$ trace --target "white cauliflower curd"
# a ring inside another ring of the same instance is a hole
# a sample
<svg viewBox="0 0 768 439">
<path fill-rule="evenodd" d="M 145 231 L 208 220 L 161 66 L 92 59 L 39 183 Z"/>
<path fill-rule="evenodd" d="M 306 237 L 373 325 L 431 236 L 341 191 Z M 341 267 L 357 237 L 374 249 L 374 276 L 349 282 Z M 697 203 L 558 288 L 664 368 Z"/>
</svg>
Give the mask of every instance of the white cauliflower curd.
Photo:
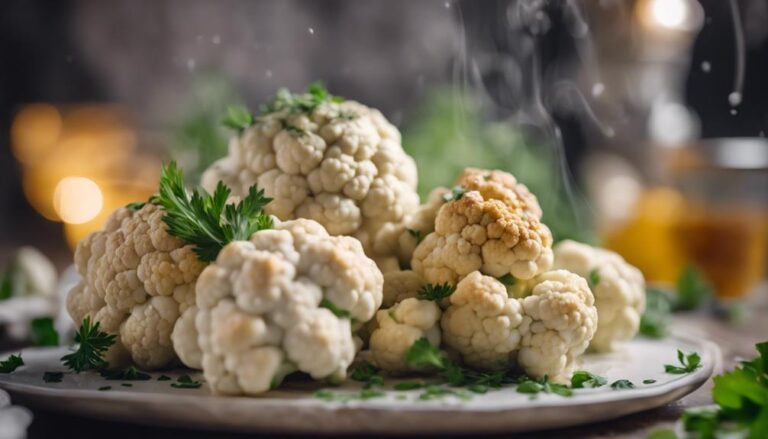
<svg viewBox="0 0 768 439">
<path fill-rule="evenodd" d="M 420 205 L 416 191 L 417 173 L 414 160 L 403 151 L 399 132 L 379 111 L 356 102 L 336 100 L 318 85 L 312 85 L 306 94 L 294 94 L 282 89 L 252 124 L 230 140 L 230 154 L 211 166 L 202 177 L 202 185 L 210 191 L 220 179 L 233 189 L 233 195 L 240 196 L 254 183 L 265 190 L 267 196 L 273 199 L 265 211 L 283 220 L 305 218 L 315 220 L 325 227 L 331 235 L 349 235 L 360 240 L 367 254 L 386 270 L 397 268 L 397 260 L 391 248 L 375 250 L 373 241 L 381 228 L 390 223 L 401 224 Z"/>
<path fill-rule="evenodd" d="M 456 290 L 450 297 L 450 305 L 443 315 L 441 325 L 445 345 L 460 354 L 467 365 L 486 370 L 506 370 L 513 365 L 522 338 L 521 327 L 524 317 L 520 302 L 507 296 L 506 288 L 502 283 L 490 276 L 483 276 L 480 272 L 476 271 L 471 273 L 458 283 Z"/>
<path fill-rule="evenodd" d="M 455 192 L 453 199 L 439 209 L 435 222 L 435 231 L 424 238 L 414 251 L 411 265 L 413 270 L 422 276 L 427 282 L 435 284 L 447 283 L 454 284 L 470 273 L 478 270 L 485 274 L 498 277 L 510 274 L 519 279 L 529 279 L 549 268 L 552 263 L 552 235 L 548 228 L 534 215 L 519 207 L 526 203 L 509 204 L 509 199 L 490 198 L 492 192 L 470 190 Z"/>
<path fill-rule="evenodd" d="M 370 357 L 374 365 L 389 373 L 395 374 L 410 371 L 419 371 L 420 369 L 406 363 L 405 355 L 409 348 L 419 339 L 426 338 L 434 346 L 439 346 L 441 339 L 439 324 L 442 310 L 432 301 L 407 298 L 389 308 L 379 310 L 376 315 L 378 326 L 373 332 L 369 340 Z"/>
<path fill-rule="evenodd" d="M 360 242 L 350 237 L 332 236 L 318 223 L 311 220 L 300 219 L 281 222 L 275 220 L 274 229 L 258 231 L 247 241 L 235 241 L 225 246 L 214 261 L 201 274 L 197 284 L 197 307 L 186 311 L 195 318 L 184 314 L 172 338 L 181 358 L 190 367 L 203 369 L 205 377 L 213 392 L 225 394 L 260 394 L 279 384 L 285 375 L 294 371 L 302 371 L 317 379 L 342 380 L 357 351 L 352 332 L 353 321 L 359 325 L 371 319 L 381 304 L 383 277 L 375 263 L 365 255 Z"/>
<path fill-rule="evenodd" d="M 82 279 L 69 293 L 67 299 L 67 310 L 74 321 L 80 323 L 87 315 L 100 324 L 101 329 L 117 336 L 116 342 L 108 351 L 105 359 L 113 367 L 132 362 L 144 369 L 156 369 L 172 365 L 177 359 L 171 339 L 171 334 L 179 314 L 195 304 L 195 283 L 205 264 L 197 259 L 192 246 L 168 234 L 166 225 L 162 220 L 165 212 L 157 206 L 149 203 L 136 210 L 121 207 L 108 218 L 105 229 L 92 234 L 78 244 L 75 253 L 75 265 Z"/>
<path fill-rule="evenodd" d="M 521 299 L 509 297 L 506 286 L 495 278 L 483 275 L 477 271 L 471 273 L 458 283 L 456 290 L 450 297 L 450 305 L 443 314 L 441 324 L 443 340 L 446 346 L 460 354 L 467 365 L 483 370 L 503 370 L 516 366 L 531 376 L 539 378 L 546 376 L 553 382 L 567 382 L 593 336 L 597 326 L 597 311 L 593 305 L 594 300 L 585 280 L 577 275 L 561 269 L 543 273 L 528 281 L 531 289 L 530 295 Z"/>
<path fill-rule="evenodd" d="M 641 316 L 645 309 L 645 283 L 642 273 L 636 268 L 629 264 L 619 255 L 613 252 L 572 241 L 563 241 L 554 248 L 555 261 L 554 267 L 566 269 L 590 280 L 590 285 L 595 298 L 595 304 L 599 317 L 599 325 L 589 348 L 598 351 L 613 351 L 618 343 L 632 338 L 638 333 Z"/>
<path fill-rule="evenodd" d="M 520 342 L 520 351 L 517 358 L 519 366 L 529 375 L 540 378 L 546 376 L 553 382 L 565 383 L 569 381 L 574 370 L 579 366 L 581 357 L 586 350 L 597 329 L 598 321 L 597 311 L 594 305 L 594 298 L 585 279 L 565 270 L 552 270 L 539 275 L 527 283 L 531 286 L 530 294 L 520 300 L 525 318 L 521 326 L 522 338 Z"/>
</svg>

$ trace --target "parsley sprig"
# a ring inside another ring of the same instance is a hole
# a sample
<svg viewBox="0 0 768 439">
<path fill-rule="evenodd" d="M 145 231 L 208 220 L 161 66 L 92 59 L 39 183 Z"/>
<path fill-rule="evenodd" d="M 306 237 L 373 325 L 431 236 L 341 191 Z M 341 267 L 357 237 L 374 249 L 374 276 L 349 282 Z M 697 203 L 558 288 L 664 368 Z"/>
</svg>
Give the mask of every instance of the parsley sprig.
<svg viewBox="0 0 768 439">
<path fill-rule="evenodd" d="M 734 437 L 761 438 L 768 437 L 768 341 L 756 345 L 758 356 L 752 360 L 743 362 L 734 370 L 715 377 L 712 397 L 718 407 L 714 409 L 706 408 L 689 409 L 684 414 L 682 420 L 686 432 L 694 432 L 702 439 L 718 437 L 720 433 L 729 433 Z"/>
<path fill-rule="evenodd" d="M 351 369 L 350 379 L 364 383 L 364 388 L 367 389 L 377 385 L 381 386 L 384 382 L 384 378 L 380 374 L 378 369 L 370 363 L 364 362 Z"/>
<path fill-rule="evenodd" d="M 233 240 L 247 240 L 256 231 L 271 228 L 272 218 L 264 214 L 263 209 L 271 200 L 255 185 L 250 187 L 248 195 L 236 204 L 226 204 L 231 190 L 220 181 L 212 195 L 201 189 L 194 190 L 191 195 L 186 190 L 182 172 L 173 161 L 163 168 L 160 180 L 159 195 L 154 199 L 166 212 L 163 220 L 168 226 L 168 233 L 181 239 L 195 246 L 195 252 L 200 260 L 207 262 L 213 261 L 224 246 Z"/>
<path fill-rule="evenodd" d="M 7 374 L 15 371 L 19 367 L 25 365 L 20 353 L 17 355 L 10 355 L 7 359 L 0 361 L 0 373 Z"/>
<path fill-rule="evenodd" d="M 587 371 L 577 371 L 572 375 L 571 382 L 571 387 L 575 389 L 582 388 L 596 388 L 601 387 L 607 384 L 607 380 L 605 377 L 599 376 Z"/>
<path fill-rule="evenodd" d="M 226 127 L 234 130 L 241 131 L 253 124 L 255 119 L 252 113 L 246 108 L 242 106 L 233 106 L 227 108 L 226 114 L 221 123 Z"/>
<path fill-rule="evenodd" d="M 688 354 L 686 354 L 680 350 L 677 351 L 677 356 L 680 366 L 667 364 L 664 365 L 665 371 L 670 374 L 683 374 L 690 373 L 701 367 L 701 359 L 699 354 L 695 352 Z"/>
<path fill-rule="evenodd" d="M 442 284 L 425 284 L 417 293 L 417 298 L 423 300 L 440 301 L 448 297 L 455 292 L 456 288 L 455 286 L 448 283 Z"/>
<path fill-rule="evenodd" d="M 100 331 L 100 322 L 92 323 L 90 316 L 86 316 L 83 320 L 75 336 L 75 342 L 79 344 L 76 351 L 61 357 L 62 364 L 78 373 L 89 369 L 99 370 L 108 367 L 108 363 L 102 358 L 108 349 L 115 343 L 116 336 Z"/>
<path fill-rule="evenodd" d="M 303 93 L 293 93 L 285 88 L 280 88 L 276 93 L 275 97 L 268 103 L 262 106 L 261 110 L 263 114 L 275 113 L 285 110 L 291 113 L 297 113 L 301 112 L 311 114 L 320 105 L 327 102 L 343 102 L 344 98 L 330 94 L 322 82 L 316 81 L 308 86 L 307 90 Z"/>
</svg>

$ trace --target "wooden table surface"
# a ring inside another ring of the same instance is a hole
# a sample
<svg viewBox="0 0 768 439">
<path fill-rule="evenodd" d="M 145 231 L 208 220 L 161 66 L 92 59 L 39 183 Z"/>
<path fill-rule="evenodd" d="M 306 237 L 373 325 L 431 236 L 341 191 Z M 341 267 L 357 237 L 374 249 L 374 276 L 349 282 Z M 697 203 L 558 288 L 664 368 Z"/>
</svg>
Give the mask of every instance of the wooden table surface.
<svg viewBox="0 0 768 439">
<path fill-rule="evenodd" d="M 725 321 L 716 319 L 707 313 L 678 314 L 675 318 L 675 329 L 710 339 L 720 346 L 723 356 L 721 364 L 716 368 L 716 373 L 733 367 L 740 359 L 755 357 L 754 344 L 768 339 L 768 288 L 762 288 L 751 297 L 747 307 L 752 314 L 748 324 L 735 326 Z M 77 417 L 50 412 L 34 410 L 34 422 L 29 429 L 29 438 L 106 437 L 111 439 L 124 438 L 183 438 L 188 439 L 209 437 L 224 438 L 246 437 L 241 434 L 223 434 L 219 432 L 204 432 L 143 426 Z M 557 439 L 564 438 L 643 438 L 656 429 L 671 427 L 686 408 L 711 404 L 711 379 L 698 390 L 677 402 L 663 407 L 605 422 L 578 427 L 521 435 L 517 437 Z M 264 437 L 277 437 L 265 431 Z"/>
</svg>

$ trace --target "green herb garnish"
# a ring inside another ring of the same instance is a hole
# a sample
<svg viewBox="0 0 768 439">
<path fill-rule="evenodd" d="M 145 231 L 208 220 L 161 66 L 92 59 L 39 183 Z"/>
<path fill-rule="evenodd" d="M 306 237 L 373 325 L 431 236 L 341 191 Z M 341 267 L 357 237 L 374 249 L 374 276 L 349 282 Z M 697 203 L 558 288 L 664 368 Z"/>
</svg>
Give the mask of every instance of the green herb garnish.
<svg viewBox="0 0 768 439">
<path fill-rule="evenodd" d="M 207 262 L 213 261 L 224 246 L 233 240 L 246 240 L 257 231 L 273 227 L 271 217 L 264 214 L 263 209 L 271 200 L 255 185 L 249 188 L 248 195 L 236 204 L 226 204 L 231 190 L 220 181 L 212 195 L 202 189 L 194 190 L 190 196 L 185 187 L 182 170 L 178 169 L 174 161 L 163 168 L 160 180 L 159 195 L 156 199 L 156 203 L 163 207 L 166 213 L 162 220 L 168 225 L 168 233 L 181 239 L 195 246 L 195 252 L 200 260 Z"/>
<path fill-rule="evenodd" d="M 571 387 L 575 389 L 580 388 L 596 388 L 601 387 L 607 384 L 606 378 L 591 373 L 587 371 L 577 371 L 572 375 L 571 382 Z"/>
<path fill-rule="evenodd" d="M 0 301 L 9 299 L 13 296 L 14 290 L 14 280 L 15 264 L 11 263 L 2 274 L 2 278 L 0 280 Z"/>
<path fill-rule="evenodd" d="M 31 338 L 34 345 L 39 346 L 58 346 L 59 342 L 59 335 L 55 328 L 53 319 L 49 317 L 42 318 L 36 318 L 31 321 Z"/>
<path fill-rule="evenodd" d="M 351 370 L 350 377 L 353 380 L 365 383 L 363 388 L 370 388 L 375 385 L 383 385 L 384 379 L 379 373 L 378 369 L 371 364 L 366 362 L 363 362 Z"/>
<path fill-rule="evenodd" d="M 426 284 L 418 291 L 417 296 L 419 299 L 423 300 L 440 301 L 448 297 L 455 291 L 456 287 L 447 283 L 442 284 Z"/>
<path fill-rule="evenodd" d="M 556 394 L 565 397 L 570 397 L 573 393 L 571 389 L 566 385 L 554 383 L 550 383 L 546 376 L 538 380 L 526 377 L 520 382 L 517 385 L 516 389 L 518 393 L 528 394 L 532 395 L 532 397 L 540 393 L 547 393 Z"/>
<path fill-rule="evenodd" d="M 137 211 L 144 207 L 147 203 L 148 202 L 132 202 L 125 205 L 125 209 L 126 208 L 133 211 Z"/>
<path fill-rule="evenodd" d="M 592 270 L 591 270 L 588 275 L 588 280 L 591 288 L 592 288 L 596 287 L 599 283 L 601 279 L 599 271 L 600 270 L 596 268 Z"/>
<path fill-rule="evenodd" d="M 101 391 L 107 391 L 112 389 L 112 387 L 110 386 L 102 386 L 104 387 L 100 387 L 96 390 Z"/>
<path fill-rule="evenodd" d="M 260 108 L 263 114 L 273 113 L 285 110 L 291 113 L 297 113 L 301 112 L 309 114 L 313 113 L 315 109 L 323 103 L 334 102 L 342 102 L 345 100 L 338 96 L 331 95 L 327 90 L 322 82 L 316 81 L 309 85 L 305 93 L 293 93 L 285 88 L 278 89 L 273 100 Z"/>
<path fill-rule="evenodd" d="M 21 356 L 21 352 L 17 355 L 10 355 L 7 359 L 0 361 L 0 373 L 8 374 L 15 371 L 19 367 L 24 365 L 24 362 Z"/>
<path fill-rule="evenodd" d="M 406 363 L 418 367 L 434 367 L 440 369 L 445 369 L 445 362 L 439 349 L 432 345 L 427 338 L 422 337 L 411 345 L 411 347 L 406 351 L 405 358 Z"/>
<path fill-rule="evenodd" d="M 426 383 L 422 381 L 405 381 L 395 384 L 393 387 L 394 390 L 401 391 L 405 391 L 417 389 L 425 387 Z"/>
<path fill-rule="evenodd" d="M 678 349 L 677 355 L 680 366 L 665 364 L 664 367 L 666 373 L 673 374 L 681 374 L 690 373 L 701 367 L 701 359 L 698 353 L 694 352 L 690 354 L 686 354 L 679 350 Z"/>
<path fill-rule="evenodd" d="M 252 113 L 246 108 L 242 106 L 233 106 L 227 108 L 226 114 L 222 121 L 224 126 L 234 130 L 241 131 L 247 128 L 253 124 L 255 119 Z"/>
<path fill-rule="evenodd" d="M 337 307 L 334 303 L 327 299 L 323 298 L 319 305 L 321 308 L 325 308 L 330 310 L 333 314 L 340 318 L 350 318 L 351 315 L 350 311 Z"/>
<path fill-rule="evenodd" d="M 79 373 L 85 370 L 94 369 L 98 370 L 108 367 L 108 363 L 102 358 L 106 352 L 115 342 L 117 336 L 100 331 L 100 322 L 92 323 L 90 316 L 86 316 L 83 320 L 80 327 L 75 336 L 75 342 L 78 343 L 78 349 L 74 352 L 61 357 L 61 360 L 65 366 Z"/>
<path fill-rule="evenodd" d="M 168 376 L 164 375 L 160 375 L 157 379 L 157 381 L 170 381 L 172 378 Z"/>
<path fill-rule="evenodd" d="M 107 369 L 100 371 L 100 375 L 106 380 L 125 381 L 146 381 L 151 379 L 151 375 L 139 370 L 133 366 L 129 367 L 124 369 L 117 369 L 109 370 Z"/>
<path fill-rule="evenodd" d="M 171 383 L 171 387 L 181 389 L 195 389 L 201 387 L 202 383 L 198 381 L 193 380 L 189 375 L 183 375 L 177 378 L 176 382 Z"/>
<path fill-rule="evenodd" d="M 496 279 L 498 280 L 503 284 L 507 286 L 512 286 L 516 284 L 518 280 L 510 273 L 508 273 Z"/>
<path fill-rule="evenodd" d="M 653 379 L 646 379 L 641 382 L 644 384 L 653 384 L 657 382 L 657 380 Z"/>
<path fill-rule="evenodd" d="M 326 389 L 322 389 L 315 392 L 313 396 L 318 399 L 330 402 L 346 402 L 356 400 L 367 400 L 386 396 L 385 392 L 378 389 L 372 389 L 364 389 L 358 392 L 353 393 L 341 392 L 333 392 Z"/>
<path fill-rule="evenodd" d="M 462 186 L 456 186 L 452 188 L 451 192 L 443 195 L 443 202 L 457 201 L 461 199 L 468 190 Z"/>
<path fill-rule="evenodd" d="M 408 228 L 407 227 L 407 232 L 418 241 L 416 242 L 419 243 L 424 239 L 423 233 L 419 230 Z"/>
<path fill-rule="evenodd" d="M 130 383 L 121 383 L 121 386 L 126 387 L 131 387 L 134 385 Z"/>
<path fill-rule="evenodd" d="M 630 381 L 625 379 L 621 379 L 614 382 L 610 385 L 611 388 L 615 390 L 628 389 L 632 389 L 636 386 Z"/>
<path fill-rule="evenodd" d="M 62 382 L 64 374 L 63 372 L 57 372 L 45 371 L 43 375 L 43 381 L 47 383 L 58 383 Z"/>
</svg>

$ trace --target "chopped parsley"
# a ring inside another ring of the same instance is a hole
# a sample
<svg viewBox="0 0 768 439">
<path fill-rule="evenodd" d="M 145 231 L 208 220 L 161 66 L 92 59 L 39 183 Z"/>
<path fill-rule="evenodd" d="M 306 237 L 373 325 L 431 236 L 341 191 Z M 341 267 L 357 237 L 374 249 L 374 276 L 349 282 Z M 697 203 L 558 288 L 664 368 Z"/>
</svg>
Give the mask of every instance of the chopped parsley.
<svg viewBox="0 0 768 439">
<path fill-rule="evenodd" d="M 132 202 L 124 206 L 126 208 L 133 211 L 137 211 L 144 207 L 147 203 L 145 202 Z"/>
<path fill-rule="evenodd" d="M 635 387 L 633 383 L 630 381 L 625 379 L 621 379 L 614 382 L 610 385 L 611 388 L 615 390 L 629 389 L 633 389 Z"/>
<path fill-rule="evenodd" d="M 315 392 L 313 396 L 318 399 L 330 402 L 345 402 L 357 400 L 367 400 L 377 398 L 385 397 L 386 393 L 378 389 L 362 389 L 361 391 L 352 393 L 346 392 L 334 392 L 326 389 L 322 389 Z"/>
<path fill-rule="evenodd" d="M 293 93 L 285 88 L 279 88 L 273 99 L 268 103 L 261 107 L 261 113 L 268 114 L 283 111 L 291 113 L 305 113 L 310 114 L 323 103 L 335 102 L 336 103 L 343 102 L 344 98 L 330 94 L 322 82 L 316 81 L 308 86 L 307 90 L 303 93 Z"/>
<path fill-rule="evenodd" d="M 577 371 L 572 375 L 571 382 L 571 387 L 575 389 L 584 388 L 596 388 L 601 387 L 607 384 L 606 378 L 591 373 L 587 371 Z"/>
<path fill-rule="evenodd" d="M 657 382 L 655 379 L 646 379 L 641 382 L 644 384 L 653 384 Z"/>
<path fill-rule="evenodd" d="M 110 386 L 102 386 L 104 387 L 100 387 L 96 390 L 101 391 L 107 391 L 112 389 L 112 387 Z"/>
<path fill-rule="evenodd" d="M 679 349 L 677 352 L 677 357 L 680 365 L 675 365 L 665 364 L 664 367 L 666 373 L 673 374 L 683 374 L 690 373 L 701 367 L 701 359 L 698 353 L 694 352 L 689 354 L 686 354 Z"/>
<path fill-rule="evenodd" d="M 234 130 L 241 131 L 247 128 L 253 124 L 255 119 L 252 113 L 246 108 L 242 106 L 232 106 L 227 108 L 226 114 L 221 123 L 226 127 Z"/>
<path fill-rule="evenodd" d="M 599 271 L 599 269 L 595 268 L 590 271 L 588 275 L 588 279 L 590 287 L 592 288 L 596 287 L 599 283 L 601 279 Z"/>
<path fill-rule="evenodd" d="M 10 355 L 7 359 L 0 361 L 0 373 L 8 374 L 15 371 L 19 367 L 24 365 L 24 362 L 21 356 L 21 352 L 17 355 Z"/>
<path fill-rule="evenodd" d="M 172 378 L 168 376 L 164 375 L 160 375 L 157 379 L 157 381 L 170 381 Z"/>
<path fill-rule="evenodd" d="M 426 284 L 418 291 L 417 295 L 418 299 L 436 301 L 440 301 L 448 297 L 455 291 L 456 287 L 447 283 L 442 284 Z"/>
<path fill-rule="evenodd" d="M 64 374 L 63 372 L 59 372 L 45 371 L 43 374 L 43 381 L 47 383 L 58 383 L 62 382 Z"/>
<path fill-rule="evenodd" d="M 99 370 L 108 367 L 108 363 L 102 358 L 106 352 L 115 342 L 117 336 L 100 331 L 100 322 L 92 323 L 90 316 L 86 316 L 83 320 L 75 336 L 75 342 L 79 344 L 76 351 L 61 357 L 61 360 L 66 367 L 79 373 L 80 372 L 91 369 Z"/>
<path fill-rule="evenodd" d="M 203 384 L 199 381 L 194 380 L 188 375 L 183 375 L 177 378 L 176 382 L 171 383 L 171 387 L 181 389 L 193 389 L 200 388 Z"/>
<path fill-rule="evenodd" d="M 499 281 L 503 284 L 507 286 L 512 286 L 516 284 L 518 280 L 510 273 L 508 273 L 496 279 Z"/>
<path fill-rule="evenodd" d="M 407 232 L 418 241 L 416 242 L 419 243 L 424 239 L 423 233 L 419 230 L 408 228 L 407 227 Z"/>
<path fill-rule="evenodd" d="M 351 316 L 350 311 L 337 307 L 334 303 L 327 299 L 323 298 L 319 306 L 323 308 L 329 309 L 333 314 L 340 318 L 350 318 Z"/>
<path fill-rule="evenodd" d="M 405 382 L 396 383 L 393 387 L 394 390 L 399 391 L 405 391 L 417 389 L 421 388 L 426 386 L 426 383 L 422 381 L 403 381 Z"/>
<path fill-rule="evenodd" d="M 443 195 L 443 202 L 457 201 L 461 199 L 468 190 L 462 186 L 456 186 L 452 188 L 451 192 Z"/>
<path fill-rule="evenodd" d="M 149 374 L 139 370 L 133 366 L 123 369 L 111 369 L 113 370 L 105 369 L 100 371 L 100 375 L 106 380 L 123 381 L 146 381 L 152 379 Z"/>
<path fill-rule="evenodd" d="M 364 388 L 370 388 L 376 385 L 383 385 L 384 379 L 379 373 L 378 369 L 371 364 L 366 362 L 363 362 L 351 370 L 350 379 L 364 383 Z"/>
</svg>

